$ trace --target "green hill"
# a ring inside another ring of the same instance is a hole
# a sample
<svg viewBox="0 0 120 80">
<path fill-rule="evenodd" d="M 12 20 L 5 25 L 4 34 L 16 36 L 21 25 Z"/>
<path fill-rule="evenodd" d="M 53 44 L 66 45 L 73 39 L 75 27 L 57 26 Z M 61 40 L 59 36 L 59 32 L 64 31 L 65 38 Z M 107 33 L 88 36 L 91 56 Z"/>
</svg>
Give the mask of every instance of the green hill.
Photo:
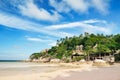
<svg viewBox="0 0 120 80">
<path fill-rule="evenodd" d="M 33 53 L 30 57 L 30 59 L 39 59 L 40 57 L 45 58 L 56 58 L 67 61 L 68 60 L 70 59 L 72 55 L 74 50 L 76 50 L 76 46 L 82 45 L 83 46 L 82 50 L 83 48 L 82 53 L 85 55 L 83 56 L 78 58 L 78 59 L 85 58 L 92 54 L 98 55 L 107 53 L 111 53 L 111 54 L 116 52 L 116 51 L 120 49 L 120 34 L 114 35 L 109 35 L 97 34 L 93 34 L 86 33 L 82 34 L 78 36 L 68 37 L 62 38 L 59 40 L 57 40 L 57 42 L 56 46 L 52 46 L 49 50 L 42 51 L 38 53 Z M 118 60 L 120 59 L 118 56 Z"/>
</svg>

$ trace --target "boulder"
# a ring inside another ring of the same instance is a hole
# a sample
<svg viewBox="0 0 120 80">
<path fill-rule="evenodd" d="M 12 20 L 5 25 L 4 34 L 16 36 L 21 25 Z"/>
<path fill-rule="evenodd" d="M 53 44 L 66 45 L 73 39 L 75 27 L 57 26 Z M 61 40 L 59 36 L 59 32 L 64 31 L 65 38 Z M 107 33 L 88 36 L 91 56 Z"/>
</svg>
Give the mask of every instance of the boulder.
<svg viewBox="0 0 120 80">
<path fill-rule="evenodd" d="M 59 63 L 60 61 L 60 59 L 51 59 L 50 62 L 55 63 Z"/>
</svg>

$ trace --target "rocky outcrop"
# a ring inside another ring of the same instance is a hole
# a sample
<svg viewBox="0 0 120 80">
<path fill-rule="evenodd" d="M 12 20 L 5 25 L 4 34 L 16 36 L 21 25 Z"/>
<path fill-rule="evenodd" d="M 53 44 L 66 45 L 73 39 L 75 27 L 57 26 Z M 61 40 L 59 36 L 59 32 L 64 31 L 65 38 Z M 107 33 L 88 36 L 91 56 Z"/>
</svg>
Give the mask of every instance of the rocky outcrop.
<svg viewBox="0 0 120 80">
<path fill-rule="evenodd" d="M 50 62 L 53 63 L 58 63 L 62 60 L 58 59 L 51 59 Z"/>
<path fill-rule="evenodd" d="M 50 62 L 50 58 L 39 58 L 39 62 L 44 62 L 42 63 L 49 62 Z"/>
</svg>

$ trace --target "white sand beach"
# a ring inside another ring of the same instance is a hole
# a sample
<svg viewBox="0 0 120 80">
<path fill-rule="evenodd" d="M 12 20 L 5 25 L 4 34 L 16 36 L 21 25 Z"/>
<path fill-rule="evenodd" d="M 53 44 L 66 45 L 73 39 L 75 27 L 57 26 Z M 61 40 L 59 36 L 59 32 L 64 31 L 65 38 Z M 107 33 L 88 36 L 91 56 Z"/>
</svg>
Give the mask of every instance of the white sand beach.
<svg viewBox="0 0 120 80">
<path fill-rule="evenodd" d="M 71 63 L 53 64 L 48 63 L 44 64 L 36 63 L 22 63 L 15 65 L 17 66 L 18 67 L 13 66 L 16 64 L 15 63 L 10 66 L 12 67 L 0 67 L 0 80 L 90 80 L 91 77 L 91 80 L 118 80 L 120 79 L 119 75 L 120 77 L 120 65 L 118 64 L 115 65 L 110 67 L 105 67 L 99 68 L 91 66 L 93 65 L 88 64 L 84 64 L 80 65 Z M 21 64 L 24 66 L 20 66 L 20 64 Z"/>
<path fill-rule="evenodd" d="M 94 67 L 94 69 L 86 70 L 87 69 L 80 71 L 70 71 L 68 74 L 70 75 L 65 77 L 65 76 L 58 75 L 60 76 L 58 76 L 54 79 L 52 80 L 120 80 L 120 64 L 116 64 L 108 67 L 100 67 L 95 69 Z"/>
</svg>

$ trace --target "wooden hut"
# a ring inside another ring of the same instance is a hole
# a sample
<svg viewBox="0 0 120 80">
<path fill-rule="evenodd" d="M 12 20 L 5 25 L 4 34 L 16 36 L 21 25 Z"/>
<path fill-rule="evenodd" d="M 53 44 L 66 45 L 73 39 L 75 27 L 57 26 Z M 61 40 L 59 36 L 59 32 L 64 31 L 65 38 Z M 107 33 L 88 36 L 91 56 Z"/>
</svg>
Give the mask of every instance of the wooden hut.
<svg viewBox="0 0 120 80">
<path fill-rule="evenodd" d="M 84 58 L 84 54 L 82 48 L 83 50 L 83 45 L 79 45 L 81 46 L 76 46 L 76 49 L 74 50 L 73 51 L 71 58 L 73 61 L 79 61 L 83 56 Z"/>
</svg>

